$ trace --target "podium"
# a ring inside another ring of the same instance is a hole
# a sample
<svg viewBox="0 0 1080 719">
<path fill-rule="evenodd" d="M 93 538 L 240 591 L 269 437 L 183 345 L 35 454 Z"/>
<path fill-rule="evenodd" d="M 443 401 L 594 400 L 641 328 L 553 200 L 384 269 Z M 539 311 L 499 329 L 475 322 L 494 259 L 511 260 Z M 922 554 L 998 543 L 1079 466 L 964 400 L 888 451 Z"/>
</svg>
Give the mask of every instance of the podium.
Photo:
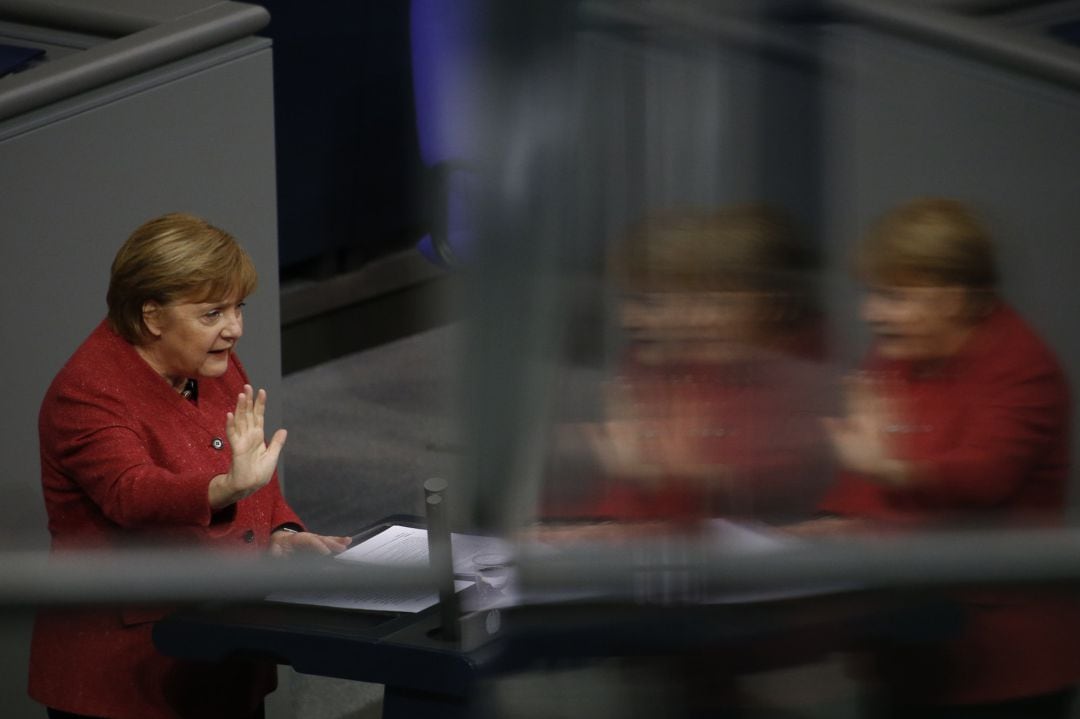
<svg viewBox="0 0 1080 719">
<path fill-rule="evenodd" d="M 179 658 L 213 662 L 234 655 L 268 658 L 306 674 L 384 684 L 383 717 L 392 718 L 475 717 L 482 711 L 476 682 L 495 670 L 500 654 L 494 642 L 470 651 L 439 638 L 440 624 L 438 606 L 417 614 L 374 613 L 303 606 L 261 603 L 230 605 L 212 605 L 176 612 L 154 626 L 154 642 L 162 652 Z"/>
<path fill-rule="evenodd" d="M 465 618 L 448 633 L 444 626 L 444 604 L 437 604 L 417 613 L 344 609 L 267 601 L 235 604 L 210 604 L 175 612 L 154 627 L 153 641 L 162 652 L 178 658 L 201 661 L 219 661 L 235 655 L 272 660 L 306 674 L 384 684 L 383 716 L 398 718 L 473 717 L 483 714 L 482 699 L 476 687 L 478 680 L 498 672 L 503 655 L 496 642 L 485 641 L 484 612 Z M 424 526 L 424 519 L 409 515 L 394 515 L 379 521 L 355 535 L 354 541 L 362 541 L 393 525 Z"/>
<path fill-rule="evenodd" d="M 957 604 L 933 592 L 879 592 L 848 590 L 768 600 L 676 606 L 643 605 L 594 597 L 582 602 L 524 605 L 462 614 L 458 622 L 459 638 L 449 638 L 443 627 L 443 607 L 438 604 L 418 613 L 376 612 L 282 603 L 210 604 L 175 612 L 154 626 L 154 642 L 163 653 L 188 660 L 216 661 L 235 656 L 269 659 L 306 674 L 384 684 L 383 716 L 389 719 L 491 717 L 483 681 L 532 669 L 585 664 L 607 657 L 636 657 L 710 654 L 723 659 L 722 670 L 731 676 L 806 663 L 836 651 L 850 650 L 872 642 L 918 642 L 939 640 L 958 631 L 963 617 Z M 376 523 L 375 530 L 410 519 L 397 516 Z"/>
</svg>

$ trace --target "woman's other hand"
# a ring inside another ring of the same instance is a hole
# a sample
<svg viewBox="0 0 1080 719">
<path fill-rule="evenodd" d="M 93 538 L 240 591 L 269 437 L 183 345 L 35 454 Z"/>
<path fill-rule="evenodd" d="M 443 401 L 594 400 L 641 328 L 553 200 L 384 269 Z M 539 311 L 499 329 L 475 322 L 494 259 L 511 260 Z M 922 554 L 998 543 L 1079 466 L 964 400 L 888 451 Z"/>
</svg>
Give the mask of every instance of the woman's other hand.
<svg viewBox="0 0 1080 719">
<path fill-rule="evenodd" d="M 271 533 L 270 555 L 276 557 L 287 557 L 297 552 L 317 554 L 326 556 L 341 553 L 351 544 L 351 537 L 324 536 L 308 532 L 296 532 L 282 529 Z"/>
<path fill-rule="evenodd" d="M 287 435 L 286 430 L 280 429 L 274 434 L 269 444 L 265 443 L 264 424 L 266 393 L 262 388 L 256 394 L 250 385 L 245 385 L 242 393 L 238 396 L 235 412 L 228 413 L 226 419 L 226 433 L 232 452 L 232 463 L 228 473 L 214 477 L 209 486 L 209 500 L 212 509 L 217 510 L 234 503 L 258 490 L 269 482 L 276 468 L 279 456 Z"/>
</svg>

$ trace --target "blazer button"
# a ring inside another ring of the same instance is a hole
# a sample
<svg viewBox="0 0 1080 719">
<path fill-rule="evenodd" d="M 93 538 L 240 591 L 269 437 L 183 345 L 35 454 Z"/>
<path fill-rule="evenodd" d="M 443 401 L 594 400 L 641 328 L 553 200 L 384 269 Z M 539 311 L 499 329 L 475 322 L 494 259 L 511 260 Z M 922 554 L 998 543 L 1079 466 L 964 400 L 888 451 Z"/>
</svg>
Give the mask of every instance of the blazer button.
<svg viewBox="0 0 1080 719">
<path fill-rule="evenodd" d="M 220 438 L 216 437 L 211 441 L 211 446 L 216 450 L 221 450 L 224 445 L 224 441 Z"/>
<path fill-rule="evenodd" d="M 248 529 L 243 535 L 243 539 L 245 543 L 250 543 L 254 542 L 255 538 L 255 534 L 252 529 Z"/>
</svg>

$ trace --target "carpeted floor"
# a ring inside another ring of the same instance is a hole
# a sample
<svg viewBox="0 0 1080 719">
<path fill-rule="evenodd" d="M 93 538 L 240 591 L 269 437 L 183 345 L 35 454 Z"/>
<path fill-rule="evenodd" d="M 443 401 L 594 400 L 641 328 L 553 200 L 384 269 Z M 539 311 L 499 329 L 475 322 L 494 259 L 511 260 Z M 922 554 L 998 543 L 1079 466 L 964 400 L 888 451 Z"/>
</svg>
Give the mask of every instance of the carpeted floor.
<svg viewBox="0 0 1080 719">
<path fill-rule="evenodd" d="M 422 514 L 424 480 L 433 476 L 446 476 L 456 471 L 457 457 L 451 394 L 456 357 L 457 326 L 449 325 L 287 375 L 283 383 L 283 419 L 289 434 L 283 461 L 286 497 L 312 530 L 326 534 L 349 534 L 386 515 L 398 513 Z"/>
</svg>

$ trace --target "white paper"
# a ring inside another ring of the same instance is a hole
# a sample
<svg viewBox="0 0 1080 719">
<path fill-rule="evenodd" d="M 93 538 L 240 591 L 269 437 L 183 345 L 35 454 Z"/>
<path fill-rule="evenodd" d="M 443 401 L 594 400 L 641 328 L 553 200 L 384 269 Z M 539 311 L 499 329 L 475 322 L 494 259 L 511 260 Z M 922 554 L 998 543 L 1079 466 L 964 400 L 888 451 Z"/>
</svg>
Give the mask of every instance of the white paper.
<svg viewBox="0 0 1080 719">
<path fill-rule="evenodd" d="M 426 567 L 429 561 L 427 531 L 421 528 L 392 525 L 378 534 L 337 555 L 338 560 L 403 567 Z M 507 543 L 498 538 L 453 533 L 451 537 L 454 570 L 456 574 L 470 576 L 478 571 L 477 559 L 483 564 L 504 563 L 510 562 L 510 552 Z"/>
<path fill-rule="evenodd" d="M 337 591 L 290 593 L 277 593 L 266 598 L 270 601 L 359 610 L 416 613 L 435 605 L 438 601 L 437 592 L 371 589 L 363 591 Z M 348 549 L 335 557 L 338 561 L 401 567 L 426 567 L 429 561 L 426 529 L 393 525 Z M 505 564 L 510 558 L 507 544 L 498 538 L 452 534 L 451 539 L 455 574 L 467 578 L 455 580 L 455 590 L 459 592 L 473 584 L 471 578 L 478 574 L 481 567 L 495 563 Z"/>
</svg>

